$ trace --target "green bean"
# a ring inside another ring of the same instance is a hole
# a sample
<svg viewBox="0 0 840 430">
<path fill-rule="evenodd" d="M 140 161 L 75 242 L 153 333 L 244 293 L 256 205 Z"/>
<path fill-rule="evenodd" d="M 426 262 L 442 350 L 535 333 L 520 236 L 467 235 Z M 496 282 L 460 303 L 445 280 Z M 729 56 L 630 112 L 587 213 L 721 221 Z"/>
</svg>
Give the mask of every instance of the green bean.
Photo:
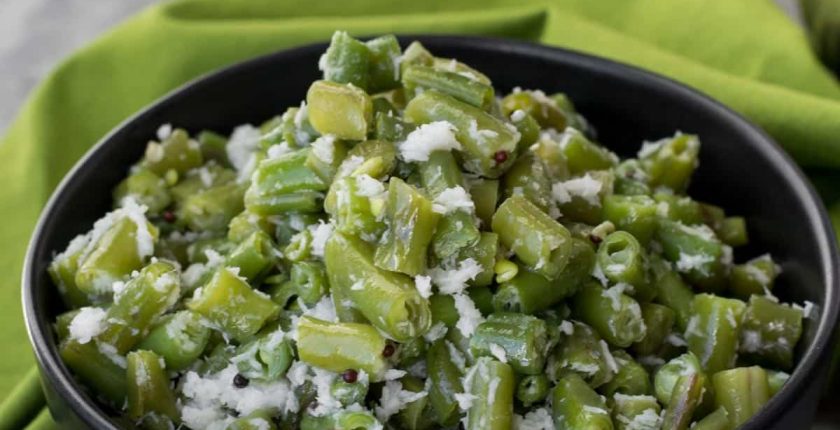
<svg viewBox="0 0 840 430">
<path fill-rule="evenodd" d="M 251 179 L 251 184 L 244 196 L 245 207 L 250 211 L 257 214 L 268 215 L 278 214 L 289 211 L 312 212 L 320 210 L 320 202 L 329 185 L 304 164 L 311 150 L 305 149 L 283 155 L 274 159 L 268 159 L 261 162 Z"/>
<path fill-rule="evenodd" d="M 794 349 L 802 333 L 802 311 L 762 296 L 752 295 L 744 312 L 740 332 L 739 351 L 743 357 L 753 363 L 761 363 L 785 370 L 791 369 L 793 365 Z"/>
<path fill-rule="evenodd" d="M 618 393 L 630 395 L 644 395 L 652 393 L 651 379 L 647 371 L 627 353 L 622 350 L 616 350 L 611 353 L 618 369 L 611 381 L 599 388 L 599 391 L 608 396 Z"/>
<path fill-rule="evenodd" d="M 281 117 L 281 121 L 277 128 L 270 131 L 263 137 L 263 141 L 268 140 L 269 144 L 265 149 L 274 144 L 281 144 L 285 142 L 292 148 L 300 148 L 306 146 L 316 138 L 319 134 L 312 126 L 309 120 L 308 108 L 304 101 L 300 107 L 291 107 L 287 109 Z M 265 139 L 268 137 L 273 137 L 273 139 Z"/>
<path fill-rule="evenodd" d="M 447 327 L 451 328 L 455 327 L 459 318 L 459 312 L 455 306 L 453 297 L 449 295 L 434 294 L 429 299 L 433 322 L 443 322 Z M 489 288 L 476 286 L 465 290 L 478 309 L 483 315 L 487 315 L 493 312 L 492 298 L 493 294 Z"/>
<path fill-rule="evenodd" d="M 84 256 L 86 246 L 90 240 L 89 235 L 81 235 L 72 240 L 65 251 L 55 256 L 48 267 L 48 272 L 54 284 L 57 288 L 62 300 L 67 307 L 72 309 L 86 306 L 91 303 L 90 299 L 86 293 L 80 289 L 76 283 L 75 277 L 80 263 Z"/>
<path fill-rule="evenodd" d="M 474 278 L 468 281 L 468 285 L 476 287 L 485 287 L 493 284 L 494 272 L 499 245 L 498 235 L 490 232 L 479 232 L 478 242 L 473 245 L 461 248 L 455 256 L 455 260 L 460 262 L 470 258 L 477 262 L 482 269 Z"/>
<path fill-rule="evenodd" d="M 227 238 L 230 242 L 238 243 L 244 241 L 255 232 L 260 231 L 269 235 L 272 235 L 274 231 L 274 226 L 267 216 L 255 214 L 245 210 L 233 218 L 228 225 Z"/>
<path fill-rule="evenodd" d="M 137 349 L 152 351 L 157 354 L 165 361 L 167 369 L 176 371 L 186 369 L 200 357 L 209 341 L 211 331 L 197 313 L 187 310 L 183 310 L 173 314 L 164 316 L 142 341 L 138 344 Z"/>
<path fill-rule="evenodd" d="M 494 308 L 498 311 L 510 311 L 531 314 L 551 308 L 564 299 L 572 296 L 579 290 L 588 279 L 594 265 L 595 254 L 591 246 L 584 240 L 572 238 L 572 253 L 566 268 L 554 281 L 550 281 L 540 274 L 525 270 L 519 270 L 513 278 L 502 283 L 494 296 Z"/>
<path fill-rule="evenodd" d="M 143 159 L 140 164 L 140 166 L 162 177 L 168 170 L 173 170 L 180 174 L 184 174 L 189 170 L 201 166 L 204 162 L 199 143 L 190 139 L 186 131 L 182 129 L 175 129 L 161 142 L 151 142 L 147 145 Z"/>
<path fill-rule="evenodd" d="M 397 418 L 402 428 L 408 430 L 423 430 L 431 428 L 434 424 L 431 418 L 432 413 L 432 408 L 429 403 L 429 395 L 420 398 L 409 403 L 398 413 Z M 422 380 L 409 376 L 404 376 L 400 381 L 404 390 L 416 393 L 424 391 L 425 385 Z"/>
<path fill-rule="evenodd" d="M 115 294 L 114 302 L 107 310 L 107 326 L 97 337 L 98 342 L 112 346 L 120 356 L 132 349 L 148 332 L 153 322 L 175 304 L 180 294 L 180 282 L 178 270 L 171 263 L 155 262 L 142 269 L 137 276 L 126 283 L 123 289 Z"/>
<path fill-rule="evenodd" d="M 398 142 L 404 141 L 408 135 L 415 129 L 414 125 L 405 121 L 396 115 L 377 112 L 374 116 L 375 127 L 373 133 L 376 139 L 387 141 Z"/>
<path fill-rule="evenodd" d="M 615 174 L 614 190 L 615 194 L 627 196 L 650 195 L 651 190 L 647 183 L 647 175 L 638 160 L 634 159 L 628 159 L 619 163 L 615 170 Z"/>
<path fill-rule="evenodd" d="M 760 367 L 754 366 L 724 370 L 714 374 L 712 378 L 715 390 L 715 406 L 724 408 L 728 415 L 731 428 L 736 428 L 745 422 L 759 411 L 769 399 L 770 395 L 766 372 Z"/>
<path fill-rule="evenodd" d="M 405 110 L 405 117 L 417 124 L 425 124 L 437 121 L 447 121 L 455 127 L 455 135 L 462 148 L 460 155 L 462 159 L 462 166 L 468 171 L 489 178 L 497 178 L 512 165 L 519 135 L 517 131 L 509 129 L 505 123 L 480 109 L 430 89 L 418 95 L 409 102 Z M 505 160 L 495 154 L 504 153 Z"/>
<path fill-rule="evenodd" d="M 421 65 L 432 66 L 434 63 L 434 56 L 418 41 L 412 41 L 406 48 L 403 53 L 402 59 L 400 66 L 403 71 L 412 65 Z"/>
<path fill-rule="evenodd" d="M 526 152 L 520 155 L 505 175 L 502 181 L 503 194 L 506 198 L 515 195 L 522 195 L 532 203 L 543 211 L 547 213 L 552 206 L 551 195 L 551 183 L 547 172 L 541 160 L 531 152 Z"/>
<path fill-rule="evenodd" d="M 360 240 L 340 233 L 336 233 L 327 241 L 324 260 L 329 277 L 331 290 L 341 300 L 348 298 L 357 310 L 372 324 L 399 342 L 405 341 L 423 334 L 430 328 L 432 319 L 428 301 L 419 295 L 411 278 L 405 275 L 388 271 L 375 266 L 372 260 L 373 252 L 371 246 Z"/>
<path fill-rule="evenodd" d="M 641 356 L 645 356 L 658 355 L 663 345 L 668 341 L 668 337 L 672 335 L 676 313 L 668 307 L 663 305 L 652 303 L 640 303 L 641 312 L 646 328 L 646 334 L 643 339 L 633 344 L 632 348 L 635 353 Z"/>
<path fill-rule="evenodd" d="M 272 419 L 272 414 L 266 411 L 255 411 L 248 415 L 237 418 L 231 422 L 225 430 L 276 430 L 277 428 Z"/>
<path fill-rule="evenodd" d="M 614 429 L 605 401 L 576 374 L 569 374 L 562 378 L 554 389 L 552 395 L 552 410 L 555 426 L 560 430 L 580 430 L 589 429 L 593 430 L 600 429 L 610 430 Z"/>
<path fill-rule="evenodd" d="M 729 421 L 728 414 L 725 408 L 718 408 L 712 413 L 699 420 L 692 424 L 690 428 L 693 430 L 728 430 L 731 425 Z"/>
<path fill-rule="evenodd" d="M 789 378 L 790 374 L 780 371 L 765 370 L 767 373 L 768 385 L 770 392 L 771 397 L 780 391 Z"/>
<path fill-rule="evenodd" d="M 663 404 L 668 405 L 677 385 L 678 379 L 682 376 L 693 374 L 702 374 L 703 370 L 699 360 L 693 353 L 689 352 L 681 355 L 672 359 L 658 369 L 654 376 L 654 390 L 656 398 Z"/>
<path fill-rule="evenodd" d="M 213 161 L 219 165 L 225 167 L 230 167 L 230 163 L 227 156 L 226 150 L 226 146 L 228 142 L 228 138 L 208 130 L 204 130 L 199 133 L 197 137 L 202 155 L 203 159 L 208 162 Z"/>
<path fill-rule="evenodd" d="M 463 392 L 464 388 L 461 380 L 463 373 L 456 362 L 463 361 L 463 356 L 453 358 L 453 354 L 462 354 L 446 340 L 440 339 L 431 344 L 426 355 L 427 371 L 431 384 L 428 397 L 434 413 L 435 422 L 442 426 L 454 425 L 459 420 L 459 410 L 456 395 Z"/>
<path fill-rule="evenodd" d="M 492 230 L 499 235 L 500 242 L 506 247 L 514 252 L 518 258 L 537 272 L 550 279 L 556 279 L 565 267 L 570 257 L 572 246 L 571 237 L 568 230 L 522 196 L 511 196 L 498 209 L 492 219 Z"/>
<path fill-rule="evenodd" d="M 317 139 L 312 145 L 313 150 L 309 152 L 304 165 L 311 170 L 326 183 L 331 183 L 338 171 L 349 150 L 348 145 L 343 141 L 334 139 L 330 136 L 325 136 Z"/>
<path fill-rule="evenodd" d="M 624 287 L 619 285 L 606 289 L 595 283 L 591 283 L 584 286 L 580 292 L 574 297 L 573 307 L 574 311 L 582 321 L 593 327 L 607 342 L 618 347 L 624 348 L 645 338 L 646 328 L 638 302 L 631 297 L 623 293 Z"/>
<path fill-rule="evenodd" d="M 512 123 L 520 134 L 520 138 L 517 144 L 517 152 L 521 154 L 527 151 L 533 144 L 537 143 L 540 138 L 541 131 L 539 123 L 535 118 L 524 111 L 520 110 L 515 110 L 508 115 Z"/>
<path fill-rule="evenodd" d="M 278 259 L 278 251 L 275 249 L 273 241 L 269 235 L 262 231 L 256 231 L 233 249 L 225 258 L 225 266 L 239 268 L 239 275 L 244 277 L 250 282 L 255 282 L 261 280 L 264 275 L 273 268 Z"/>
<path fill-rule="evenodd" d="M 662 419 L 660 416 L 661 407 L 657 402 L 656 398 L 644 395 L 626 395 L 619 393 L 613 394 L 614 406 L 612 412 L 613 420 L 617 430 L 654 429 L 660 429 Z"/>
<path fill-rule="evenodd" d="M 281 308 L 266 295 L 259 291 L 252 289 L 246 281 L 240 278 L 230 268 L 223 268 L 216 271 L 208 283 L 196 291 L 192 299 L 187 302 L 187 307 L 191 310 L 199 313 L 227 335 L 236 340 L 243 340 L 255 334 L 268 321 L 276 317 Z"/>
<path fill-rule="evenodd" d="M 372 101 L 362 88 L 350 84 L 346 85 L 327 81 L 316 81 L 310 87 L 307 93 L 308 114 L 310 122 L 315 130 L 322 135 L 332 135 L 339 139 L 354 140 L 364 140 L 372 123 Z"/>
<path fill-rule="evenodd" d="M 683 430 L 688 429 L 696 409 L 699 407 L 702 400 L 705 380 L 703 374 L 699 373 L 692 373 L 687 375 L 679 376 L 677 380 L 663 417 L 663 428 L 678 430 Z"/>
<path fill-rule="evenodd" d="M 442 259 L 449 257 L 463 248 L 473 246 L 478 242 L 480 233 L 473 219 L 472 211 L 458 210 L 447 214 L 439 220 L 432 239 L 432 250 L 437 258 Z M 463 179 L 460 170 L 454 157 L 451 152 L 437 151 L 429 155 L 429 160 L 418 167 L 422 184 L 432 198 L 438 198 L 444 191 L 457 187 L 462 187 Z"/>
<path fill-rule="evenodd" d="M 682 196 L 674 194 L 670 192 L 661 191 L 654 194 L 653 197 L 657 203 L 657 214 L 671 220 L 680 222 L 687 225 L 694 225 L 704 223 L 703 212 L 701 204 L 687 196 Z"/>
<path fill-rule="evenodd" d="M 514 111 L 521 110 L 534 118 L 543 128 L 553 128 L 557 130 L 561 130 L 565 129 L 568 123 L 568 119 L 565 114 L 560 108 L 555 101 L 549 98 L 541 91 L 515 91 L 502 99 L 502 108 L 505 115 L 510 116 Z"/>
<path fill-rule="evenodd" d="M 514 313 L 506 313 L 498 312 L 490 315 L 487 320 L 478 325 L 474 334 L 470 339 L 470 351 L 474 357 L 485 356 L 491 356 L 510 364 L 517 373 L 532 375 L 542 373 L 545 362 L 545 355 L 548 344 L 547 329 L 544 321 L 533 316 Z"/>
<path fill-rule="evenodd" d="M 766 254 L 748 261 L 743 264 L 734 265 L 731 270 L 729 281 L 729 289 L 735 296 L 745 300 L 752 295 L 761 295 L 772 291 L 774 282 L 776 278 L 780 273 L 780 269 L 769 254 Z"/>
<path fill-rule="evenodd" d="M 105 399 L 110 405 L 121 408 L 125 404 L 127 392 L 126 364 L 123 358 L 110 350 L 99 346 L 94 342 L 81 343 L 77 340 L 71 339 L 60 346 L 59 353 L 65 365 L 101 398 Z"/>
<path fill-rule="evenodd" d="M 330 45 L 319 61 L 319 69 L 323 71 L 323 78 L 328 81 L 345 84 L 351 84 L 362 89 L 366 89 L 368 85 L 371 54 L 367 45 L 355 39 L 345 32 L 338 31 L 333 34 Z"/>
<path fill-rule="evenodd" d="M 467 412 L 467 418 L 465 426 L 466 430 L 477 430 L 481 429 L 500 430 L 511 428 L 513 415 L 513 399 L 515 386 L 513 369 L 508 364 L 497 361 L 487 357 L 477 358 L 476 363 L 471 368 L 466 376 L 465 386 L 473 397 L 472 404 Z"/>
<path fill-rule="evenodd" d="M 330 387 L 330 394 L 336 399 L 345 407 L 358 403 L 362 405 L 369 389 L 369 377 L 366 378 L 359 378 L 355 381 L 351 383 L 340 379 L 335 380 Z"/>
<path fill-rule="evenodd" d="M 438 70 L 432 67 L 419 65 L 413 65 L 404 70 L 402 76 L 402 83 L 407 93 L 410 97 L 427 90 L 434 90 L 452 97 L 460 101 L 485 110 L 489 109 L 494 100 L 494 91 L 491 86 L 476 80 L 469 76 L 450 71 Z"/>
<path fill-rule="evenodd" d="M 234 217 L 244 209 L 243 198 L 247 188 L 242 184 L 232 183 L 215 186 L 192 195 L 184 199 L 177 207 L 176 215 L 179 221 L 193 231 L 218 231 L 223 232 Z"/>
<path fill-rule="evenodd" d="M 597 255 L 598 263 L 607 279 L 615 283 L 624 283 L 639 289 L 647 287 L 647 278 L 645 268 L 645 257 L 643 248 L 633 235 L 624 231 L 616 231 L 605 237 L 599 246 Z"/>
<path fill-rule="evenodd" d="M 386 368 L 386 364 L 382 352 L 385 346 L 385 340 L 371 325 L 354 323 L 332 323 L 305 316 L 300 319 L 298 326 L 297 345 L 298 353 L 302 361 L 321 368 L 336 372 L 342 372 L 348 369 L 361 369 L 368 373 L 374 381 L 381 379 Z"/>
<path fill-rule="evenodd" d="M 180 416 L 176 404 L 174 394 L 170 388 L 169 380 L 158 356 L 153 352 L 141 350 L 129 353 L 127 357 L 126 377 L 127 381 L 128 415 L 140 428 L 153 428 L 160 429 L 171 428 L 173 424 L 177 424 Z"/>
<path fill-rule="evenodd" d="M 635 195 L 631 196 L 619 195 L 609 195 L 604 198 L 603 218 L 614 223 L 617 229 L 626 231 L 633 235 L 641 244 L 646 245 L 650 242 L 657 228 L 657 203 L 647 195 Z"/>
<path fill-rule="evenodd" d="M 675 323 L 680 332 L 684 332 L 688 326 L 689 321 L 691 317 L 691 307 L 694 296 L 693 292 L 689 286 L 685 284 L 681 277 L 671 269 L 670 265 L 660 257 L 656 255 L 650 255 L 651 262 L 650 264 L 653 277 L 653 285 L 656 290 L 656 301 L 674 311 L 675 315 Z"/>
<path fill-rule="evenodd" d="M 658 226 L 656 237 L 662 245 L 664 257 L 676 265 L 677 270 L 684 274 L 690 283 L 708 292 L 720 292 L 725 286 L 728 267 L 725 263 L 725 253 L 723 244 L 717 239 L 712 231 L 703 225 L 687 226 L 682 223 L 661 219 Z"/>
<path fill-rule="evenodd" d="M 600 387 L 611 380 L 614 376 L 615 371 L 610 364 L 607 356 L 609 350 L 606 344 L 591 327 L 579 322 L 572 322 L 570 328 L 566 329 L 565 338 L 560 341 L 549 359 L 546 367 L 548 376 L 555 382 L 564 376 L 573 373 L 578 375 L 594 388 Z"/>
<path fill-rule="evenodd" d="M 113 193 L 113 201 L 120 202 L 127 197 L 133 197 L 138 203 L 148 207 L 148 213 L 152 215 L 157 215 L 172 203 L 172 197 L 169 192 L 164 179 L 148 169 L 138 169 L 118 184 Z"/>
<path fill-rule="evenodd" d="M 385 35 L 369 40 L 365 44 L 369 52 L 367 91 L 374 93 L 389 90 L 396 88 L 400 85 L 400 63 L 401 49 L 398 41 L 396 37 L 392 35 Z"/>
<path fill-rule="evenodd" d="M 690 178 L 699 163 L 698 159 L 700 146 L 699 139 L 694 135 L 687 135 L 678 133 L 672 138 L 667 138 L 647 145 L 639 152 L 639 158 L 648 173 L 649 183 L 652 187 L 664 186 L 676 192 L 683 192 L 688 186 Z"/>
<path fill-rule="evenodd" d="M 152 249 L 144 249 L 157 242 L 158 230 L 146 221 L 136 222 L 127 213 L 117 210 L 99 221 L 103 230 L 94 230 L 84 244 L 82 254 L 77 257 L 78 267 L 76 271 L 74 281 L 77 288 L 83 293 L 90 295 L 107 295 L 110 291 L 113 283 L 122 279 L 133 271 L 141 268 L 146 257 L 153 252 Z M 69 291 L 72 286 L 65 283 Z"/>
<path fill-rule="evenodd" d="M 236 350 L 234 355 L 230 358 L 230 362 L 236 365 L 239 373 L 247 378 L 268 381 L 275 381 L 285 375 L 290 366 L 294 354 L 292 350 L 291 342 L 287 338 L 286 334 L 279 326 L 272 324 L 260 331 L 255 338 L 239 346 Z"/>
<path fill-rule="evenodd" d="M 603 199 L 612 193 L 614 174 L 608 170 L 588 172 L 583 176 L 556 183 L 552 186 L 552 194 L 558 204 L 557 206 L 562 217 L 565 222 L 580 222 L 594 225 L 604 221 L 603 208 Z"/>
<path fill-rule="evenodd" d="M 568 163 L 561 144 L 548 133 L 542 133 L 536 143 L 529 148 L 543 163 L 546 171 L 551 179 L 555 181 L 565 180 L 569 179 L 571 175 L 569 171 Z"/>
<path fill-rule="evenodd" d="M 715 230 L 716 234 L 720 237 L 721 241 L 730 246 L 741 246 L 746 245 L 749 241 L 745 218 L 741 217 L 726 217 Z"/>
<path fill-rule="evenodd" d="M 471 183 L 469 189 L 470 194 L 475 206 L 475 214 L 481 221 L 482 225 L 487 226 L 491 224 L 493 214 L 495 213 L 499 198 L 499 181 L 487 179 L 479 179 Z"/>
<path fill-rule="evenodd" d="M 433 57 L 432 60 L 431 65 L 437 70 L 453 72 L 468 76 L 478 82 L 490 85 L 492 84 L 490 80 L 486 75 L 474 68 L 453 58 L 445 58 Z"/>
<path fill-rule="evenodd" d="M 397 178 L 393 178 L 389 183 L 388 194 L 386 200 L 385 214 L 389 227 L 375 252 L 374 259 L 376 265 L 382 269 L 399 272 L 414 276 L 423 272 L 426 267 L 427 248 L 438 220 L 438 216 L 432 209 L 432 203 L 416 189 Z"/>
<path fill-rule="evenodd" d="M 589 171 L 608 169 L 613 167 L 618 164 L 618 157 L 608 150 L 590 141 L 580 131 L 570 128 L 566 128 L 564 132 L 559 136 L 559 141 L 562 152 L 566 160 L 570 175 L 579 175 Z"/>
<path fill-rule="evenodd" d="M 397 164 L 396 151 L 396 146 L 387 141 L 379 140 L 366 140 L 355 145 L 348 153 L 345 161 L 339 169 L 337 178 L 342 178 L 349 175 L 357 175 L 366 174 L 375 178 L 383 178 L 391 174 Z M 360 162 L 358 166 L 351 168 L 356 162 Z"/>
<path fill-rule="evenodd" d="M 516 397 L 525 407 L 529 407 L 535 403 L 539 403 L 545 400 L 550 390 L 550 383 L 548 378 L 543 374 L 537 375 L 527 375 L 520 380 L 517 386 Z"/>
<path fill-rule="evenodd" d="M 381 428 L 381 424 L 370 412 L 364 411 L 358 411 L 342 410 L 331 416 L 327 416 L 315 417 L 311 415 L 305 414 L 300 424 L 300 430 L 375 430 Z"/>
<path fill-rule="evenodd" d="M 731 367 L 735 364 L 740 326 L 745 307 L 744 303 L 736 299 L 729 299 L 707 294 L 697 294 L 694 299 L 692 305 L 692 316 L 685 333 L 685 337 L 689 350 L 699 357 L 700 361 L 707 372 L 712 374 Z"/>
</svg>

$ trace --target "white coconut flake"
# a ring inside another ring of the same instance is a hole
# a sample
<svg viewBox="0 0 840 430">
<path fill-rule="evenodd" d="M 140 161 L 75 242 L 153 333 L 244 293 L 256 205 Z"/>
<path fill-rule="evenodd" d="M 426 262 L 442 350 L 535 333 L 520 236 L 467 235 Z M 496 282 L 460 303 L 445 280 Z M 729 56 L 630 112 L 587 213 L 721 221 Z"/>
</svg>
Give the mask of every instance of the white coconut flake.
<svg viewBox="0 0 840 430">
<path fill-rule="evenodd" d="M 281 157 L 286 154 L 291 153 L 292 151 L 287 142 L 283 142 L 270 146 L 267 150 L 267 159 L 272 160 L 277 159 Z"/>
<path fill-rule="evenodd" d="M 232 133 L 226 145 L 226 153 L 230 162 L 238 172 L 244 171 L 254 153 L 257 149 L 262 135 L 259 129 L 249 124 L 245 124 L 235 128 Z"/>
<path fill-rule="evenodd" d="M 331 223 L 325 223 L 321 219 L 318 224 L 313 224 L 308 227 L 312 237 L 311 250 L 312 255 L 323 258 L 325 246 L 327 241 L 332 235 L 334 227 Z"/>
<path fill-rule="evenodd" d="M 459 319 L 455 327 L 465 336 L 470 338 L 479 324 L 485 320 L 476 307 L 475 304 L 470 297 L 463 293 L 452 295 L 459 314 Z"/>
<path fill-rule="evenodd" d="M 415 287 L 422 298 L 428 299 L 432 294 L 432 279 L 430 276 L 418 275 L 414 278 Z"/>
<path fill-rule="evenodd" d="M 559 328 L 560 332 L 568 336 L 570 336 L 574 334 L 574 325 L 570 321 L 564 320 L 559 324 Z"/>
<path fill-rule="evenodd" d="M 467 393 L 455 393 L 454 396 L 458 404 L 458 406 L 461 411 L 465 411 L 469 410 L 472 406 L 473 402 L 479 398 L 473 394 Z"/>
<path fill-rule="evenodd" d="M 514 415 L 513 424 L 513 430 L 555 430 L 555 427 L 552 415 L 546 407 L 541 407 L 530 411 L 524 417 L 517 414 Z"/>
<path fill-rule="evenodd" d="M 381 195 L 385 192 L 385 188 L 382 182 L 366 174 L 363 174 L 356 177 L 356 186 L 358 195 L 366 197 L 373 197 Z"/>
<path fill-rule="evenodd" d="M 395 369 L 387 369 L 383 375 L 383 380 L 387 381 L 396 380 L 400 379 L 401 378 L 407 374 L 407 372 L 403 370 Z"/>
<path fill-rule="evenodd" d="M 173 126 L 169 123 L 165 123 L 160 126 L 157 130 L 156 134 L 159 141 L 163 141 L 167 139 L 171 134 L 173 130 Z"/>
<path fill-rule="evenodd" d="M 503 363 L 507 363 L 507 355 L 505 349 L 499 345 L 495 343 L 490 343 L 489 348 L 491 355 Z"/>
<path fill-rule="evenodd" d="M 411 403 L 428 395 L 427 391 L 414 392 L 403 390 L 402 384 L 398 381 L 387 381 L 385 385 L 382 389 L 382 394 L 380 398 L 379 404 L 375 409 L 376 417 L 382 422 L 386 422 L 393 415 L 397 413 Z"/>
<path fill-rule="evenodd" d="M 552 185 L 552 196 L 557 203 L 561 204 L 570 202 L 573 197 L 578 197 L 595 206 L 600 206 L 601 204 L 599 193 L 601 192 L 603 184 L 588 173 L 583 176 L 562 182 L 557 182 Z"/>
<path fill-rule="evenodd" d="M 407 137 L 405 141 L 399 144 L 400 157 L 404 160 L 410 162 L 428 161 L 430 154 L 435 151 L 461 150 L 461 146 L 455 136 L 456 129 L 453 125 L 445 121 L 437 121 L 422 125 L 410 133 Z"/>
<path fill-rule="evenodd" d="M 612 354 L 607 344 L 604 340 L 600 340 L 600 345 L 602 353 L 603 358 L 604 358 L 608 368 L 613 374 L 617 374 L 619 369 L 615 359 Z"/>
<path fill-rule="evenodd" d="M 714 258 L 711 255 L 699 254 L 694 255 L 681 252 L 679 256 L 679 260 L 676 263 L 676 267 L 678 271 L 685 272 L 695 270 L 706 271 L 706 264 L 713 262 Z"/>
<path fill-rule="evenodd" d="M 444 337 L 448 330 L 447 326 L 441 321 L 433 325 L 424 336 L 424 338 L 428 343 L 432 343 Z"/>
<path fill-rule="evenodd" d="M 511 121 L 515 122 L 519 122 L 525 119 L 527 113 L 520 109 L 516 109 L 510 116 Z"/>
<path fill-rule="evenodd" d="M 433 211 L 445 215 L 459 210 L 471 214 L 474 212 L 475 206 L 470 194 L 462 186 L 455 186 L 441 191 L 435 198 L 433 202 Z"/>
<path fill-rule="evenodd" d="M 467 287 L 467 282 L 474 279 L 479 274 L 483 271 L 483 267 L 470 257 L 459 262 L 458 269 L 445 270 L 438 267 L 429 270 L 429 274 L 433 283 L 437 286 L 440 293 L 449 295 L 462 293 Z"/>
<path fill-rule="evenodd" d="M 345 177 L 350 175 L 359 167 L 366 161 L 362 156 L 354 155 L 344 159 L 341 164 L 337 173 L 337 177 Z"/>
<path fill-rule="evenodd" d="M 447 348 L 452 362 L 458 369 L 465 370 L 466 368 L 466 359 L 461 351 L 450 341 L 446 340 L 445 344 Z"/>
<path fill-rule="evenodd" d="M 334 160 L 335 145 L 334 147 L 335 137 L 331 135 L 323 135 L 316 139 L 311 145 L 312 151 L 315 156 L 322 161 L 328 164 L 332 164 Z"/>
<path fill-rule="evenodd" d="M 81 344 L 85 344 L 91 341 L 91 339 L 102 333 L 107 328 L 106 319 L 107 314 L 105 310 L 95 307 L 84 307 L 79 309 L 78 313 L 71 321 L 69 327 L 69 332 L 70 338 L 76 340 Z"/>
<path fill-rule="evenodd" d="M 119 210 L 122 214 L 130 219 L 136 225 L 136 230 L 137 254 L 141 259 L 154 254 L 154 239 L 148 227 L 148 223 L 145 214 L 147 210 L 147 206 L 138 204 L 136 200 L 129 196 L 122 200 L 122 206 Z"/>
<path fill-rule="evenodd" d="M 485 145 L 486 143 L 486 139 L 491 139 L 496 137 L 499 135 L 496 131 L 484 129 L 479 129 L 478 126 L 477 121 L 473 119 L 469 124 L 468 133 L 472 139 L 480 146 Z"/>
</svg>

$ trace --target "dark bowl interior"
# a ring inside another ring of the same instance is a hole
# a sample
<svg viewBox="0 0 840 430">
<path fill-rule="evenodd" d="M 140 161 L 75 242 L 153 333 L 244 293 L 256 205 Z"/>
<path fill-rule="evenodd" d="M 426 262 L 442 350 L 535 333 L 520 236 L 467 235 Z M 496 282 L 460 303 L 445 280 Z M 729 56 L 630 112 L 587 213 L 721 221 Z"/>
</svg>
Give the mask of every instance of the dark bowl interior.
<svg viewBox="0 0 840 430">
<path fill-rule="evenodd" d="M 747 217 L 752 245 L 736 251 L 736 262 L 769 251 L 784 267 L 777 290 L 783 301 L 813 301 L 820 313 L 808 321 L 797 354 L 799 364 L 787 386 L 744 428 L 758 429 L 799 427 L 810 420 L 821 385 L 832 332 L 837 318 L 837 254 L 825 210 L 799 170 L 771 139 L 728 109 L 690 89 L 641 70 L 573 52 L 513 41 L 445 36 L 441 37 L 417 37 L 436 55 L 457 58 L 488 74 L 501 94 L 516 86 L 566 92 L 597 130 L 600 141 L 625 156 L 634 154 L 642 142 L 672 135 L 675 130 L 698 134 L 702 140 L 701 163 L 690 190 L 692 195 Z M 318 79 L 317 61 L 326 46 L 321 44 L 280 52 L 222 70 L 184 86 L 116 128 L 80 161 L 59 186 L 43 213 L 28 252 L 23 281 L 24 306 L 30 337 L 36 352 L 53 415 L 68 426 L 83 424 L 96 428 L 110 428 L 112 423 L 73 378 L 59 359 L 50 323 L 63 308 L 45 270 L 54 252 L 63 250 L 72 237 L 85 231 L 111 207 L 111 191 L 142 152 L 159 125 L 167 122 L 194 132 L 205 128 L 227 133 L 237 124 L 260 122 L 300 102 L 312 80 Z"/>
</svg>

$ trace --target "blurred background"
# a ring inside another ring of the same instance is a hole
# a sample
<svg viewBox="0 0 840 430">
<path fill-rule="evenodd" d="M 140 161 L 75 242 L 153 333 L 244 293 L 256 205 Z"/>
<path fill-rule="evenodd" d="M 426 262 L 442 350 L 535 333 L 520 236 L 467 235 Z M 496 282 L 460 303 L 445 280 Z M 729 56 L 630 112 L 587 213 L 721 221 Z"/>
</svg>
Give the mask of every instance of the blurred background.
<svg viewBox="0 0 840 430">
<path fill-rule="evenodd" d="M 0 0 L 0 95 L 0 135 L 2 135 L 30 91 L 51 69 L 60 60 L 126 18 L 159 0 L 123 0 L 119 1 L 97 0 Z M 775 0 L 797 23 L 802 21 L 797 0 Z"/>
</svg>

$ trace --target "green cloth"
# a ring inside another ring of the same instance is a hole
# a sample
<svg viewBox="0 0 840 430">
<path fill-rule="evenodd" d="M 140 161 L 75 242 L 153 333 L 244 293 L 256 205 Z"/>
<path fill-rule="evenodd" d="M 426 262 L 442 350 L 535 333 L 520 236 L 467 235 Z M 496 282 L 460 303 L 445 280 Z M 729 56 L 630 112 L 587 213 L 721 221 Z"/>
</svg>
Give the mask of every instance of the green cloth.
<svg viewBox="0 0 840 430">
<path fill-rule="evenodd" d="M 649 68 L 702 90 L 752 119 L 775 137 L 802 165 L 828 173 L 840 166 L 840 85 L 809 50 L 808 37 L 769 0 L 580 0 L 556 1 L 512 0 L 429 0 L 406 2 L 387 0 L 347 0 L 339 2 L 302 0 L 183 0 L 152 7 L 109 32 L 59 65 L 33 93 L 0 146 L 0 219 L 0 254 L 0 302 L 7 311 L 0 314 L 0 342 L 5 349 L 0 365 L 0 393 L 8 393 L 33 364 L 19 308 L 19 278 L 25 247 L 42 206 L 63 175 L 92 144 L 119 122 L 168 91 L 201 74 L 255 56 L 301 44 L 326 40 L 336 28 L 360 35 L 387 33 L 445 33 L 475 34 L 524 39 L 588 52 Z M 33 377 L 7 399 L 17 403 L 26 420 L 33 415 L 27 399 L 39 399 Z M 18 427 L 5 416 L 0 416 L 0 428 Z M 44 428 L 50 421 L 42 414 L 32 428 Z"/>
</svg>

